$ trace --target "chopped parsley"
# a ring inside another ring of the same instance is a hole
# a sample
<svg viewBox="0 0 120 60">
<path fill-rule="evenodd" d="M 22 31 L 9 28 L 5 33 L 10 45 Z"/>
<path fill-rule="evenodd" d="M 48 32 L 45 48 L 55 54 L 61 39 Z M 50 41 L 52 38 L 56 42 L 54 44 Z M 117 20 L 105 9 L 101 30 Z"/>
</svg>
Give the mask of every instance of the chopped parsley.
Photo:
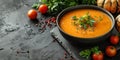
<svg viewBox="0 0 120 60">
<path fill-rule="evenodd" d="M 89 28 L 87 27 L 94 27 L 95 20 L 93 19 L 89 13 L 90 12 L 87 13 L 81 17 L 79 18 L 75 16 L 72 17 L 73 21 L 74 19 L 74 24 L 78 26 L 80 26 L 80 28 L 82 28 L 86 30 L 87 29 Z"/>
</svg>

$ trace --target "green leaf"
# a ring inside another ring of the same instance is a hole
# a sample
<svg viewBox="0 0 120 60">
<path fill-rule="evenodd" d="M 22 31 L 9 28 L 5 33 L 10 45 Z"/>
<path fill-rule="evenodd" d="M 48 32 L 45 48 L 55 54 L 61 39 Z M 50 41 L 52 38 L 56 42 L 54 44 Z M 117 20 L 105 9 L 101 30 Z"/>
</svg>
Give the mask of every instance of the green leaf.
<svg viewBox="0 0 120 60">
<path fill-rule="evenodd" d="M 89 23 L 90 27 L 93 27 L 93 23 Z"/>
<path fill-rule="evenodd" d="M 78 20 L 78 18 L 76 16 L 72 16 L 73 21 L 74 20 Z"/>
<path fill-rule="evenodd" d="M 88 49 L 87 49 L 80 51 L 79 55 L 84 58 L 88 59 L 92 53 L 100 53 L 102 51 L 100 51 L 98 46 L 95 46 L 95 47 Z"/>
<path fill-rule="evenodd" d="M 99 52 L 99 48 L 100 47 L 96 46 L 92 48 L 91 47 L 91 52 L 95 53 L 98 52 Z"/>
<path fill-rule="evenodd" d="M 96 4 L 96 0 L 82 0 L 82 4 L 93 5 L 95 5 Z"/>
<path fill-rule="evenodd" d="M 91 16 L 89 13 L 90 12 L 87 13 L 79 18 L 78 18 L 75 16 L 74 16 L 71 18 L 75 21 L 79 21 L 78 24 L 76 22 L 76 26 L 77 24 L 79 26 L 80 24 L 80 28 L 81 27 L 86 30 L 87 29 L 89 28 L 87 27 L 94 27 L 94 23 L 95 21 Z"/>
<path fill-rule="evenodd" d="M 93 23 L 96 21 L 92 19 L 89 21 Z"/>
<path fill-rule="evenodd" d="M 87 59 L 90 57 L 91 52 L 88 48 L 87 50 L 84 50 L 79 53 L 79 55 Z"/>
<path fill-rule="evenodd" d="M 85 19 L 84 17 L 80 17 L 79 20 L 81 20 L 81 21 Z"/>
<path fill-rule="evenodd" d="M 76 4 L 76 2 L 70 2 L 69 6 L 75 6 Z"/>
<path fill-rule="evenodd" d="M 58 2 L 55 2 L 53 6 L 51 7 L 51 11 L 54 11 L 57 6 L 58 6 Z"/>
<path fill-rule="evenodd" d="M 93 26 L 95 21 L 93 20 L 88 21 L 91 22 L 89 24 L 92 28 Z"/>
<path fill-rule="evenodd" d="M 78 5 L 77 3 L 79 3 L 75 0 L 41 0 L 41 2 L 47 4 L 49 9 L 48 13 L 49 11 L 49 14 L 54 14 L 55 15 L 64 9 L 68 7 Z"/>
<path fill-rule="evenodd" d="M 38 8 L 40 4 L 38 3 L 34 3 L 32 6 L 32 8 L 38 9 Z"/>
<path fill-rule="evenodd" d="M 83 27 L 85 30 L 88 28 L 86 24 L 84 24 Z"/>
<path fill-rule="evenodd" d="M 49 1 L 47 0 L 41 0 L 42 3 L 47 3 Z M 40 3 L 40 0 L 39 1 Z"/>
<path fill-rule="evenodd" d="M 94 0 L 90 3 L 95 4 L 96 4 L 96 0 Z"/>
</svg>

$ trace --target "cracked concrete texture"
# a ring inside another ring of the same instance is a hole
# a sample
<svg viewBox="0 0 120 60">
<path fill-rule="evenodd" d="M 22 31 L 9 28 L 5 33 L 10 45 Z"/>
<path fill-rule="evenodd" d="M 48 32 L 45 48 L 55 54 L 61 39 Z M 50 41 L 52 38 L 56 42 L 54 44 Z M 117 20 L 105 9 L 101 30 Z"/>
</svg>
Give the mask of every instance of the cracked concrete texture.
<svg viewBox="0 0 120 60">
<path fill-rule="evenodd" d="M 62 48 L 55 42 L 53 42 L 53 40 L 51 36 L 50 37 L 50 33 L 49 31 L 51 30 L 47 30 L 43 33 L 40 33 L 37 31 L 38 27 L 37 29 L 34 25 L 33 27 L 34 24 L 29 21 L 29 19 L 28 19 L 26 14 L 29 9 L 31 9 L 31 7 L 34 2 L 39 1 L 37 0 L 0 0 L 0 36 L 3 36 L 1 37 L 0 38 L 0 48 L 3 48 L 3 50 L 0 50 L 0 60 L 59 60 L 63 57 L 64 53 L 64 49 L 63 51 Z M 3 33 L 2 28 L 6 25 L 9 24 L 11 24 L 15 26 L 17 25 L 19 28 L 19 29 L 12 31 L 8 33 L 9 32 L 4 32 Z M 30 27 L 25 27 L 26 23 L 28 25 L 33 25 Z M 27 52 L 28 50 L 29 52 L 29 53 Z M 59 52 L 60 51 L 62 52 Z"/>
</svg>

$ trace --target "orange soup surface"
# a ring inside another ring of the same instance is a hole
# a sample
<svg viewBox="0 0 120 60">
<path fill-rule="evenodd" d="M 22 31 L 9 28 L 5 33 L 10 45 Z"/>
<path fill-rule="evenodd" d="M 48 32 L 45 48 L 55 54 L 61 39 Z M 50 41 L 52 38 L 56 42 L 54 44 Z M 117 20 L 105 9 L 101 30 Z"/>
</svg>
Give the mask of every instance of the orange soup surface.
<svg viewBox="0 0 120 60">
<path fill-rule="evenodd" d="M 110 30 L 112 26 L 112 22 L 109 16 L 108 16 L 104 13 L 98 10 L 88 9 L 77 9 L 79 10 L 74 10 L 67 13 L 63 15 L 61 19 L 59 25 L 60 23 L 60 26 L 64 32 L 68 34 L 76 37 L 87 38 L 91 38 L 100 36 L 106 33 Z M 76 16 L 76 17 L 80 17 L 86 14 L 88 11 L 89 13 L 92 17 L 93 19 L 98 21 L 96 17 L 102 17 L 102 20 L 98 22 L 95 22 L 95 26 L 93 30 L 91 30 L 91 28 L 86 29 L 86 30 L 76 27 L 73 23 L 74 20 L 71 19 L 71 17 Z"/>
</svg>

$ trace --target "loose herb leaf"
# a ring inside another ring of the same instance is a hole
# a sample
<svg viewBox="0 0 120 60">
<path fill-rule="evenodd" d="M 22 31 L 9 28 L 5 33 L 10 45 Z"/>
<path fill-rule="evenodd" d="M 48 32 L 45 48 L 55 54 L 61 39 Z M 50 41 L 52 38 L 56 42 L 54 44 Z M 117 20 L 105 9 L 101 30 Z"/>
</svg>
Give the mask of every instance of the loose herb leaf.
<svg viewBox="0 0 120 60">
<path fill-rule="evenodd" d="M 32 8 L 38 9 L 38 8 L 40 4 L 38 3 L 34 3 L 32 6 Z"/>
<path fill-rule="evenodd" d="M 80 17 L 79 21 L 80 19 L 81 21 L 84 20 L 84 17 Z"/>
<path fill-rule="evenodd" d="M 82 0 L 82 4 L 93 5 L 95 5 L 96 4 L 96 0 Z"/>
<path fill-rule="evenodd" d="M 89 26 L 90 24 L 91 28 L 93 26 L 95 21 L 94 20 L 90 20 Z"/>
<path fill-rule="evenodd" d="M 99 51 L 99 47 L 97 46 L 92 48 L 91 47 L 91 52 L 93 52 L 94 53 Z"/>
<path fill-rule="evenodd" d="M 73 20 L 77 20 L 79 19 L 75 16 L 73 16 L 72 18 Z"/>
<path fill-rule="evenodd" d="M 83 24 L 83 27 L 86 31 L 87 27 L 88 29 L 87 24 Z"/>
<path fill-rule="evenodd" d="M 88 49 L 86 50 L 84 50 L 79 53 L 80 55 L 81 56 L 87 59 L 88 59 L 91 53 L 92 52 Z"/>
<path fill-rule="evenodd" d="M 47 0 L 39 0 L 39 2 L 46 3 L 47 3 Z"/>
</svg>

